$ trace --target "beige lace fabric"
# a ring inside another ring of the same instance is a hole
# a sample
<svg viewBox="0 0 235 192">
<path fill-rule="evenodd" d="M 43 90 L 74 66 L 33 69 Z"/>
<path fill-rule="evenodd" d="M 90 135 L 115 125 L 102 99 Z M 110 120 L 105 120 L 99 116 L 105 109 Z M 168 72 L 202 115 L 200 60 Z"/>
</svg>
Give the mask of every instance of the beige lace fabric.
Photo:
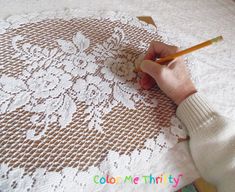
<svg viewBox="0 0 235 192">
<path fill-rule="evenodd" d="M 185 138 L 186 135 L 175 115 L 175 105 L 157 88 L 148 91 L 142 90 L 138 84 L 138 77 L 133 71 L 135 64 L 141 61 L 150 41 L 154 39 L 162 41 L 155 28 L 142 22 L 137 19 L 120 13 L 108 12 L 97 15 L 81 13 L 77 10 L 69 13 L 47 13 L 12 17 L 0 22 L 0 166 L 0 191 L 41 191 L 46 185 L 47 191 L 104 191 L 93 183 L 92 176 L 98 174 L 113 174 L 150 173 L 151 165 L 156 164 L 156 158 L 160 157 L 162 153 L 176 144 L 179 138 Z"/>
</svg>

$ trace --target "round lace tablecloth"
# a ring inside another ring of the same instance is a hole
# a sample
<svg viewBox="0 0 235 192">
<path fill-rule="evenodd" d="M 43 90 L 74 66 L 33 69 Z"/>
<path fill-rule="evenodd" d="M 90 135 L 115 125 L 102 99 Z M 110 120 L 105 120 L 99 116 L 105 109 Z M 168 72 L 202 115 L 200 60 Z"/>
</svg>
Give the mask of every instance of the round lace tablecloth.
<svg viewBox="0 0 235 192">
<path fill-rule="evenodd" d="M 153 26 L 145 24 L 137 19 L 120 13 L 110 12 L 95 15 L 74 10 L 69 12 L 32 14 L 9 18 L 1 22 L 0 29 L 0 138 L 0 190 L 5 191 L 114 191 L 122 189 L 129 191 L 136 189 L 146 189 L 176 190 L 170 185 L 166 186 L 126 185 L 98 185 L 94 183 L 93 176 L 98 175 L 131 176 L 151 174 L 153 170 L 155 174 L 163 174 L 165 165 L 164 161 L 158 165 L 161 160 L 162 154 L 177 144 L 179 138 L 186 138 L 186 134 L 175 115 L 175 106 L 157 87 L 151 91 L 142 90 L 138 84 L 138 77 L 133 71 L 135 64 L 141 61 L 150 41 L 154 39 L 163 41 Z M 186 183 L 182 182 L 177 186 L 180 187 Z"/>
</svg>

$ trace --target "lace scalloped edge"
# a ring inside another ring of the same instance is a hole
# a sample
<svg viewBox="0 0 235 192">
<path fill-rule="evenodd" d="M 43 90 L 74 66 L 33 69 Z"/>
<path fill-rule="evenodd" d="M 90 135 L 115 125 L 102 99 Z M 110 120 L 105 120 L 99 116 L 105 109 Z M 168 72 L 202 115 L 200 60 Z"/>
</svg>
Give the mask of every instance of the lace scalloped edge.
<svg viewBox="0 0 235 192">
<path fill-rule="evenodd" d="M 60 19 L 69 20 L 75 18 L 91 18 L 104 19 L 108 19 L 112 18 L 111 22 L 112 21 L 118 20 L 125 24 L 128 22 L 129 25 L 137 27 L 143 28 L 149 32 L 151 33 L 155 33 L 156 31 L 156 27 L 154 26 L 129 15 L 123 12 L 115 11 L 93 11 L 89 10 L 87 11 L 75 9 L 63 9 L 65 10 L 36 12 L 32 13 L 9 16 L 8 18 L 0 20 L 0 34 L 6 32 L 6 30 L 10 29 L 14 29 L 20 27 L 20 25 L 42 21 L 48 19 Z"/>
<path fill-rule="evenodd" d="M 123 177 L 134 174 L 139 175 L 149 173 L 159 160 L 167 151 L 175 146 L 179 137 L 186 138 L 186 132 L 176 117 L 172 117 L 171 123 L 172 127 L 162 127 L 162 128 L 157 138 L 147 139 L 144 144 L 145 148 L 140 150 L 136 149 L 129 155 L 125 154 L 121 155 L 117 152 L 113 151 L 109 151 L 106 157 L 99 166 L 92 166 L 87 169 L 89 170 L 81 171 L 76 168 L 66 167 L 59 172 L 52 171 L 48 171 L 44 168 L 37 168 L 33 173 L 28 173 L 22 168 L 12 168 L 5 164 L 0 164 L 0 175 L 3 179 L 0 183 L 0 192 L 3 188 L 6 191 L 42 191 L 43 186 L 47 186 L 46 191 L 56 191 L 56 189 L 63 189 L 63 191 L 101 191 L 106 189 L 105 185 L 98 185 L 93 182 L 92 178 L 96 175 L 117 175 Z M 17 183 L 17 187 L 13 190 L 12 186 L 13 183 Z M 134 186 L 130 186 L 130 191 L 134 190 Z M 111 191 L 114 190 L 111 185 Z M 158 163 L 157 166 L 161 166 Z"/>
</svg>

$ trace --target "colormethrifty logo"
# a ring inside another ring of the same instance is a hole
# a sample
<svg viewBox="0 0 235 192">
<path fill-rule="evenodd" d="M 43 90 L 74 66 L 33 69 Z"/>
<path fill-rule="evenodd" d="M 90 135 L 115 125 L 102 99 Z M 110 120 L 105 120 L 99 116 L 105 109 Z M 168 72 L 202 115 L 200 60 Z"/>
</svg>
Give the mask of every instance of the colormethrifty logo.
<svg viewBox="0 0 235 192">
<path fill-rule="evenodd" d="M 128 184 L 136 184 L 134 185 L 141 184 L 146 184 L 165 185 L 173 185 L 171 186 L 175 188 L 178 186 L 183 175 L 181 172 L 180 174 L 173 176 L 175 175 L 169 174 L 161 174 L 157 176 L 153 176 L 152 174 L 143 176 L 123 176 L 125 177 L 117 176 L 116 177 L 107 175 L 108 176 L 103 176 L 95 175 L 93 178 L 94 183 L 97 184 L 119 184 L 123 183 Z"/>
</svg>

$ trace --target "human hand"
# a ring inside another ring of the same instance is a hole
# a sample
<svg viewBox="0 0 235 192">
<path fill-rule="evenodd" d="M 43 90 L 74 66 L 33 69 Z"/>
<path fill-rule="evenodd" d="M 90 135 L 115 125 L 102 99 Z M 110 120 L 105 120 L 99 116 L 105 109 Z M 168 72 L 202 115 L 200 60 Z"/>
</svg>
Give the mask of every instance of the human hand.
<svg viewBox="0 0 235 192">
<path fill-rule="evenodd" d="M 185 99 L 189 96 L 196 92 L 196 88 L 191 80 L 185 64 L 182 57 L 175 58 L 175 59 L 162 65 L 155 63 L 156 58 L 162 58 L 175 53 L 179 50 L 177 47 L 169 45 L 156 41 L 152 41 L 142 63 L 141 63 L 140 67 L 142 71 L 140 75 L 141 79 L 140 80 L 140 85 L 145 89 L 149 89 L 153 87 L 156 83 L 162 91 L 178 105 Z"/>
</svg>

